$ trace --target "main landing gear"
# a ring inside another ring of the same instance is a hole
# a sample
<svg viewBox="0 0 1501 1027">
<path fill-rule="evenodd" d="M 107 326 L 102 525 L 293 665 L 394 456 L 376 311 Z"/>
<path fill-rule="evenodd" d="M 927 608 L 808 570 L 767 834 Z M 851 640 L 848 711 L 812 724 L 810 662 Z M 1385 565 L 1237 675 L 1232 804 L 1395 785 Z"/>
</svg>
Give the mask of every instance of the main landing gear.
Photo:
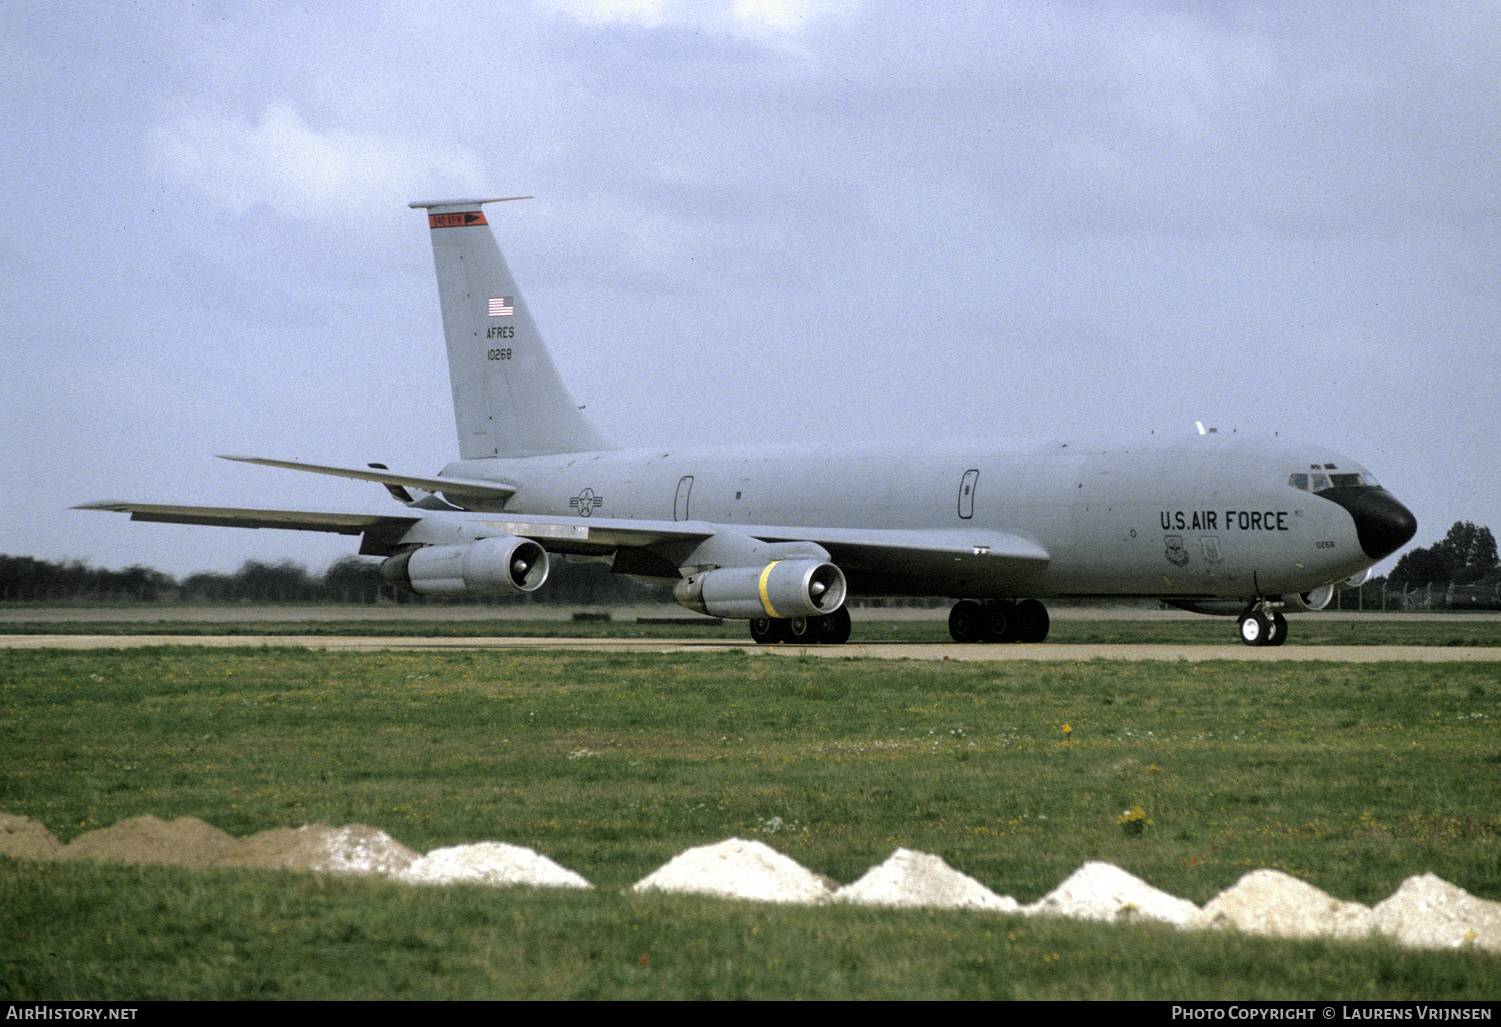
<svg viewBox="0 0 1501 1027">
<path fill-rule="evenodd" d="M 1256 603 L 1248 607 L 1239 619 L 1239 633 L 1241 641 L 1247 646 L 1279 646 L 1285 643 L 1288 636 L 1288 623 L 1284 615 L 1265 601 Z"/>
<path fill-rule="evenodd" d="M 950 613 L 949 626 L 951 635 L 957 642 L 1036 643 L 1044 641 L 1050 629 L 1050 619 L 1046 608 L 1039 600 L 1030 599 L 1017 602 L 1006 600 L 963 600 L 955 604 Z"/>
<path fill-rule="evenodd" d="M 851 619 L 847 608 L 841 607 L 833 613 L 828 615 L 779 619 L 769 618 L 755 618 L 750 621 L 750 633 L 753 640 L 761 645 L 781 642 L 804 645 L 835 645 L 847 642 L 851 633 Z"/>
</svg>

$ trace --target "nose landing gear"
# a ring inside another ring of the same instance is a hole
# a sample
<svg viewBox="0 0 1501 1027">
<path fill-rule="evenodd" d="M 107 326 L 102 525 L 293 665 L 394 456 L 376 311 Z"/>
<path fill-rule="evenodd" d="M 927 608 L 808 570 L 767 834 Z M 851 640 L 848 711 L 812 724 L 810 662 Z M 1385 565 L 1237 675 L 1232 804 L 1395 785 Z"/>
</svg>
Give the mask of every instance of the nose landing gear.
<svg viewBox="0 0 1501 1027">
<path fill-rule="evenodd" d="M 1247 646 L 1279 646 L 1285 643 L 1288 636 L 1288 624 L 1285 616 L 1270 603 L 1266 601 L 1261 601 L 1248 607 L 1239 620 L 1239 633 L 1241 641 Z"/>
</svg>

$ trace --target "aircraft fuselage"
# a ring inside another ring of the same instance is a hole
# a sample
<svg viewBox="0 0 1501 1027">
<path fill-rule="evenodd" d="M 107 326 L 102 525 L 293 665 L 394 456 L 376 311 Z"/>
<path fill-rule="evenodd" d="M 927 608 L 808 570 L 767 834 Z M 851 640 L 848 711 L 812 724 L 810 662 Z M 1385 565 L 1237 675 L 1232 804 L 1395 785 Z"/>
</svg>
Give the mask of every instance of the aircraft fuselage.
<svg viewBox="0 0 1501 1027">
<path fill-rule="evenodd" d="M 1332 464 L 1341 473 L 1369 476 L 1359 464 L 1321 447 L 1277 439 L 1254 440 L 1232 435 L 1207 435 L 1113 446 L 1063 440 L 928 442 L 896 446 L 815 444 L 747 449 L 733 447 L 608 450 L 507 459 L 459 461 L 444 468 L 444 475 L 511 481 L 518 489 L 508 501 L 488 508 L 508 514 L 712 522 L 729 528 L 774 525 L 816 528 L 945 530 L 988 529 L 1032 539 L 1050 555 L 1046 565 L 1020 581 L 1013 572 L 987 579 L 983 565 L 965 564 L 946 576 L 844 566 L 853 592 L 866 594 L 990 597 L 1145 596 L 1190 600 L 1235 599 L 1298 593 L 1359 573 L 1377 558 L 1364 549 L 1356 520 L 1345 506 L 1290 484 L 1291 475 Z"/>
</svg>

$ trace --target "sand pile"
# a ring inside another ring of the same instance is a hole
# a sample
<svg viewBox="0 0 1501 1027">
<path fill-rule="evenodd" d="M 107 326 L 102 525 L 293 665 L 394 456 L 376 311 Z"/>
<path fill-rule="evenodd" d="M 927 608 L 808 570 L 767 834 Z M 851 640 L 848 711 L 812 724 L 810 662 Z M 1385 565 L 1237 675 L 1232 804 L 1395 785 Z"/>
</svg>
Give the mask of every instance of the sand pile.
<svg viewBox="0 0 1501 1027">
<path fill-rule="evenodd" d="M 590 882 L 532 850 L 493 841 L 436 850 L 423 857 L 380 830 L 359 823 L 335 827 L 317 824 L 263 831 L 240 840 L 190 815 L 168 822 L 149 814 L 123 820 L 108 828 L 83 833 L 64 847 L 40 822 L 0 812 L 0 855 L 36 860 L 91 859 L 139 864 L 296 870 L 321 873 L 389 876 L 404 881 L 426 883 L 472 881 L 498 885 L 591 888 Z"/>
<path fill-rule="evenodd" d="M 1404 946 L 1423 948 L 1456 948 L 1471 945 L 1493 952 L 1501 951 L 1501 903 L 1477 898 L 1430 873 L 1407 878 L 1393 895 L 1375 906 L 1370 913 L 1374 929 Z"/>
<path fill-rule="evenodd" d="M 834 901 L 866 905 L 900 907 L 967 908 L 1009 912 L 1017 910 L 1018 902 L 1010 896 L 999 896 L 972 878 L 952 868 L 939 856 L 898 848 L 885 862 L 869 870 L 855 882 L 837 890 L 832 897 Z"/>
<path fill-rule="evenodd" d="M 169 822 L 149 814 L 122 820 L 107 828 L 85 832 L 63 847 L 39 822 L 0 813 L 0 854 L 32 859 L 66 860 L 88 858 L 102 861 L 204 867 L 281 868 L 319 872 L 361 874 L 396 874 L 419 856 L 384 833 L 360 823 L 336 828 L 315 824 L 296 829 L 278 828 L 239 839 L 195 817 L 185 816 Z"/>
<path fill-rule="evenodd" d="M 473 844 L 434 849 L 394 876 L 405 882 L 430 884 L 473 883 L 506 886 L 557 887 L 589 889 L 593 887 L 585 878 L 528 848 L 497 842 L 482 842 Z"/>
<path fill-rule="evenodd" d="M 1244 933 L 1283 938 L 1361 938 L 1372 930 L 1371 908 L 1359 903 L 1339 900 L 1312 885 L 1277 870 L 1261 869 L 1244 875 L 1238 882 L 1206 903 L 1204 913 L 1211 926 L 1234 928 Z"/>
<path fill-rule="evenodd" d="M 237 843 L 232 836 L 195 817 L 185 816 L 169 822 L 148 814 L 120 821 L 110 827 L 86 832 L 61 848 L 54 857 L 58 859 L 90 858 L 102 861 L 206 867 L 218 864 L 233 851 Z"/>
<path fill-rule="evenodd" d="M 716 844 L 689 849 L 631 887 L 634 892 L 644 892 L 654 890 L 793 904 L 818 904 L 830 902 L 832 890 L 820 877 L 761 842 L 732 838 Z"/>
<path fill-rule="evenodd" d="M 54 835 L 39 822 L 30 818 L 0 813 L 0 855 L 32 860 L 53 860 L 62 847 Z"/>
<path fill-rule="evenodd" d="M 963 908 L 1102 921 L 1156 920 L 1185 928 L 1221 927 L 1269 937 L 1354 939 L 1378 933 L 1408 947 L 1441 948 L 1475 947 L 1501 953 L 1501 902 L 1479 899 L 1431 874 L 1409 877 L 1392 896 L 1372 908 L 1341 900 L 1283 872 L 1265 869 L 1251 872 L 1199 909 L 1112 865 L 1090 861 L 1036 903 L 1023 907 L 952 868 L 941 857 L 900 848 L 849 886 L 839 888 L 761 842 L 731 838 L 717 844 L 687 850 L 633 886 L 633 892 L 663 891 L 792 904 L 840 902 L 893 907 Z M 585 878 L 531 849 L 494 841 L 435 849 L 423 857 L 376 829 L 360 824 L 272 829 L 238 840 L 194 816 L 168 822 L 147 814 L 80 835 L 65 847 L 37 820 L 0 813 L 0 855 L 33 860 L 89 858 L 98 860 L 203 867 L 257 867 L 341 874 L 383 875 L 407 883 L 438 884 L 468 882 L 502 886 L 593 888 Z"/>
<path fill-rule="evenodd" d="M 341 874 L 396 874 L 404 870 L 420 855 L 397 842 L 384 832 L 358 823 L 336 828 L 320 824 L 305 825 L 299 829 L 277 828 L 248 836 L 218 865 L 244 867 L 275 868 Z"/>
<path fill-rule="evenodd" d="M 1192 902 L 1172 896 L 1119 868 L 1103 862 L 1087 862 L 1054 890 L 1036 902 L 1018 910 L 1025 915 L 1055 916 L 1108 922 L 1139 920 L 1162 921 L 1187 930 L 1203 926 L 1203 913 Z"/>
</svg>

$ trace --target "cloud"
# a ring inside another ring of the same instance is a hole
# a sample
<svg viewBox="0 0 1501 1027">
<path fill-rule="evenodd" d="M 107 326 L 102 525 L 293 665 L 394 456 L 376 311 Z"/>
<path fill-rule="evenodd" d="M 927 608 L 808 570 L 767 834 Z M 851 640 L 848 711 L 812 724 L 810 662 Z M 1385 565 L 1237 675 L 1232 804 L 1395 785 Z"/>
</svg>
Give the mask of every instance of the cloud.
<svg viewBox="0 0 1501 1027">
<path fill-rule="evenodd" d="M 403 137 L 337 130 L 318 132 L 289 107 L 275 106 L 266 109 L 258 124 L 222 117 L 181 117 L 150 132 L 151 148 L 163 172 L 175 181 L 195 188 L 239 214 L 262 203 L 289 217 L 304 221 L 351 214 L 441 195 L 472 195 L 484 193 L 486 178 L 480 158 L 467 148 L 436 144 Z"/>
<path fill-rule="evenodd" d="M 848 18 L 858 11 L 861 0 L 543 0 L 544 4 L 571 17 L 588 28 L 622 24 L 651 28 L 678 27 L 755 39 L 772 44 L 780 43 L 807 30 L 815 23 L 831 17 Z"/>
<path fill-rule="evenodd" d="M 548 5 L 570 16 L 583 25 L 595 27 L 611 24 L 632 24 L 648 27 L 658 27 L 668 21 L 669 0 L 550 0 Z"/>
</svg>

